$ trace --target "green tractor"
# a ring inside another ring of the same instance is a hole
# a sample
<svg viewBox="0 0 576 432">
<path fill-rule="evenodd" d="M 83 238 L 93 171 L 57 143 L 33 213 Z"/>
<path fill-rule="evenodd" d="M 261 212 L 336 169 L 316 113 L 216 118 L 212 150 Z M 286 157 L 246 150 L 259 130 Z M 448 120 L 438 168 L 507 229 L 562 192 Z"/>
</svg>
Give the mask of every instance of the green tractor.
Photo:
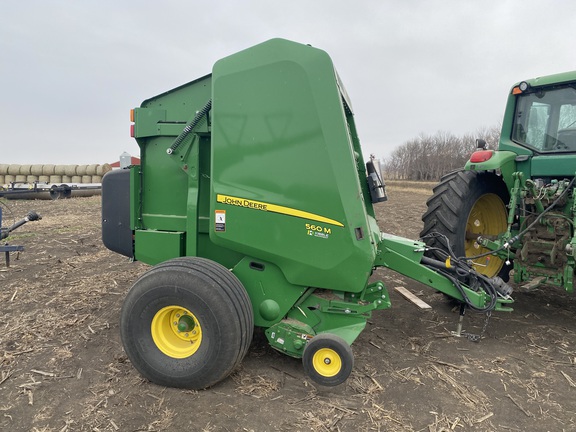
<svg viewBox="0 0 576 432">
<path fill-rule="evenodd" d="M 421 237 L 430 248 L 427 254 L 433 257 L 443 257 L 445 251 L 451 251 L 458 257 L 469 261 L 478 272 L 490 277 L 499 276 L 506 281 L 512 274 L 514 282 L 531 289 L 543 284 L 562 287 L 569 292 L 573 292 L 576 246 L 575 230 L 576 214 L 574 190 L 574 181 L 576 170 L 576 72 L 568 72 L 520 82 L 512 87 L 508 99 L 498 149 L 490 150 L 482 140 L 478 140 L 478 149 L 473 153 L 463 169 L 446 174 L 435 187 L 427 203 L 428 208 L 422 218 L 424 225 Z"/>
</svg>

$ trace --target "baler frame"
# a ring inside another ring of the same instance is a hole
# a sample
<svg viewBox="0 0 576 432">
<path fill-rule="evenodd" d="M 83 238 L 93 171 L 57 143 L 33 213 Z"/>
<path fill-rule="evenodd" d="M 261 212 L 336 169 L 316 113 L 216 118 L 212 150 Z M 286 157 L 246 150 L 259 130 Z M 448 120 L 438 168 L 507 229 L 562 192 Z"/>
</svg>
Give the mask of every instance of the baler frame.
<svg viewBox="0 0 576 432">
<path fill-rule="evenodd" d="M 275 39 L 218 61 L 212 74 L 145 101 L 132 112 L 133 134 L 141 148 L 141 164 L 126 171 L 108 173 L 103 180 L 103 241 L 108 248 L 154 266 L 136 282 L 126 298 L 121 316 L 121 336 L 129 358 L 142 374 L 158 384 L 203 389 L 223 379 L 242 360 L 251 339 L 253 326 L 263 327 L 271 347 L 302 360 L 304 369 L 313 380 L 323 385 L 339 385 L 349 376 L 353 363 L 351 345 L 365 327 L 373 311 L 390 308 L 390 297 L 383 282 L 369 279 L 377 267 L 387 267 L 464 302 L 469 307 L 478 311 L 507 310 L 512 298 L 498 293 L 492 282 L 478 275 L 465 262 L 446 255 L 443 261 L 424 258 L 425 243 L 380 233 L 372 204 L 386 200 L 384 186 L 371 161 L 364 163 L 350 100 L 327 53 L 312 47 Z M 218 309 L 232 329 L 225 333 L 214 327 L 211 309 Z M 215 357 L 220 349 L 229 354 Z"/>
</svg>

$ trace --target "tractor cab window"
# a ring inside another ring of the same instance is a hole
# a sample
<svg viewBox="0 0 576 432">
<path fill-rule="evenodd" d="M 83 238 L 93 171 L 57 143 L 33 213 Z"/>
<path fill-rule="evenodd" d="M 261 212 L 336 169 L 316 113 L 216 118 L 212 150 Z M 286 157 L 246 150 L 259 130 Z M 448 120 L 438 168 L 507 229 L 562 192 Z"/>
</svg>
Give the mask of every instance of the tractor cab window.
<svg viewBox="0 0 576 432">
<path fill-rule="evenodd" d="M 533 92 L 518 96 L 512 132 L 512 139 L 516 142 L 531 148 L 539 152 L 576 152 L 576 88 L 569 86 L 549 90 L 543 89 L 537 89 Z"/>
</svg>

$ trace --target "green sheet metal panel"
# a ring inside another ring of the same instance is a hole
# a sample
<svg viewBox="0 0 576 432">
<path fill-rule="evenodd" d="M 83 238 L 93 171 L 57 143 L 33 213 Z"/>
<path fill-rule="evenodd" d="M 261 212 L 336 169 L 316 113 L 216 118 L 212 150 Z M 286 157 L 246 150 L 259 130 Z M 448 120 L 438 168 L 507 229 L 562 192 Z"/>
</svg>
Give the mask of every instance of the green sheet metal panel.
<svg viewBox="0 0 576 432">
<path fill-rule="evenodd" d="M 166 260 L 183 256 L 184 252 L 184 233 L 180 232 L 173 232 L 146 230 L 136 230 L 134 239 L 135 243 L 135 258 L 140 261 L 153 265 L 157 264 Z"/>
<path fill-rule="evenodd" d="M 187 226 L 188 210 L 188 176 L 182 168 L 180 159 L 170 155 L 166 151 L 174 141 L 185 125 L 210 98 L 212 85 L 211 76 L 208 75 L 146 100 L 134 112 L 135 121 L 134 134 L 141 151 L 141 185 L 139 213 L 142 219 L 141 226 L 147 229 L 174 231 L 185 231 Z"/>
<path fill-rule="evenodd" d="M 213 68 L 212 146 L 211 237 L 215 244 L 277 264 L 290 283 L 351 291 L 363 290 L 371 271 L 376 249 L 372 241 L 375 224 L 370 224 L 364 199 L 357 170 L 357 162 L 335 71 L 330 58 L 324 51 L 277 38 L 218 61 Z"/>
</svg>

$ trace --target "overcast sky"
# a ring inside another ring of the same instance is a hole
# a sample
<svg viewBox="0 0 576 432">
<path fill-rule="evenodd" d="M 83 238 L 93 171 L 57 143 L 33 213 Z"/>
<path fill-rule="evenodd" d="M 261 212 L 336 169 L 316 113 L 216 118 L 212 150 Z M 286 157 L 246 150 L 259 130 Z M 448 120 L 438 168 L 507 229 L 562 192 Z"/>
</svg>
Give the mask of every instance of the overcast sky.
<svg viewBox="0 0 576 432">
<path fill-rule="evenodd" d="M 271 38 L 280 37 L 312 45 L 330 53 L 351 98 L 364 151 L 385 158 L 396 147 L 421 133 L 452 132 L 458 135 L 499 124 L 510 85 L 523 79 L 576 69 L 576 4 L 573 0 L 544 2 L 540 0 L 353 1 L 349 0 L 231 1 L 145 1 L 100 0 L 66 1 L 34 0 L 3 2 L 0 12 L 0 163 L 102 163 L 115 161 L 123 150 L 138 156 L 139 148 L 129 136 L 129 109 L 140 105 L 141 101 L 211 72 L 212 66 L 217 59 Z"/>
</svg>

